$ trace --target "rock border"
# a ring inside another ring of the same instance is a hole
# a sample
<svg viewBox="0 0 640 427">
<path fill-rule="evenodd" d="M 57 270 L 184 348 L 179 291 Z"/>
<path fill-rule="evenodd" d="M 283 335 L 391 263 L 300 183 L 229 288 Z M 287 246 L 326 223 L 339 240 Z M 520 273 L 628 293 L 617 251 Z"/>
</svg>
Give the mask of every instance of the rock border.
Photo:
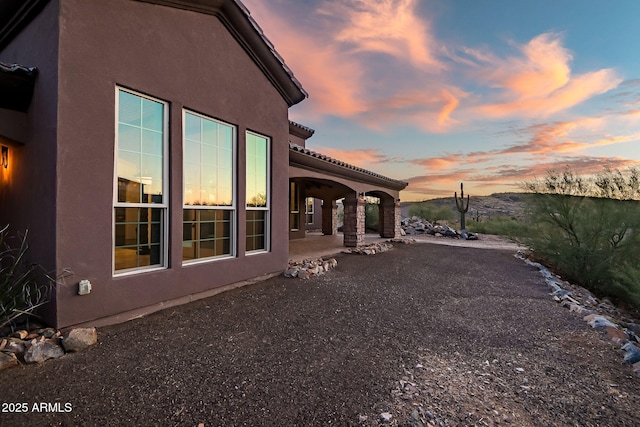
<svg viewBox="0 0 640 427">
<path fill-rule="evenodd" d="M 586 289 L 562 280 L 559 276 L 555 275 L 545 266 L 529 259 L 519 250 L 514 256 L 527 264 L 537 268 L 551 290 L 550 294 L 555 301 L 571 311 L 582 316 L 584 321 L 593 328 L 603 332 L 607 339 L 619 346 L 619 352 L 622 356 L 625 363 L 631 365 L 636 378 L 640 378 L 640 324 L 632 321 L 631 322 L 616 320 L 620 313 L 618 309 L 609 301 L 605 299 L 599 300 L 590 292 Z"/>
<path fill-rule="evenodd" d="M 21 364 L 39 364 L 51 359 L 57 359 L 68 353 L 81 351 L 97 343 L 97 333 L 96 328 L 73 328 L 63 332 L 50 328 L 38 328 L 30 332 L 24 329 L 17 330 L 9 336 L 0 339 L 0 371 Z"/>
</svg>

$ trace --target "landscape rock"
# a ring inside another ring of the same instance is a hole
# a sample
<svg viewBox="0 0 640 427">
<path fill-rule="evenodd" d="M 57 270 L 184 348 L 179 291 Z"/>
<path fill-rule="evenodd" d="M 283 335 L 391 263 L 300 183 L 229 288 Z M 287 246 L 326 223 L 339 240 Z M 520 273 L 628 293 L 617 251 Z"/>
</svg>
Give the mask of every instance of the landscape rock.
<svg viewBox="0 0 640 427">
<path fill-rule="evenodd" d="M 408 235 L 428 234 L 437 237 L 462 238 L 468 240 L 478 240 L 478 236 L 475 234 L 465 230 L 458 232 L 447 225 L 432 224 L 426 219 L 414 216 L 411 218 L 405 218 L 401 220 L 401 236 Z"/>
<path fill-rule="evenodd" d="M 627 343 L 623 345 L 620 351 L 623 355 L 624 360 L 626 363 L 633 364 L 640 362 L 640 347 L 631 342 L 627 342 Z"/>
<path fill-rule="evenodd" d="M 14 353 L 10 353 L 2 352 L 0 350 L 0 371 L 18 364 L 18 361 Z"/>
<path fill-rule="evenodd" d="M 333 258 L 325 261 L 321 258 L 315 259 L 307 259 L 300 261 L 289 260 L 288 268 L 283 272 L 283 276 L 291 278 L 297 277 L 302 279 L 306 279 L 310 277 L 320 275 L 332 269 L 336 268 L 338 262 Z"/>
<path fill-rule="evenodd" d="M 26 339 L 29 334 L 29 332 L 25 330 L 17 330 L 19 331 L 15 331 L 12 335 L 12 337 L 24 340 L 25 339 Z"/>
<path fill-rule="evenodd" d="M 393 417 L 389 412 L 384 412 L 380 414 L 380 418 L 385 422 L 390 422 Z"/>
<path fill-rule="evenodd" d="M 596 316 L 589 320 L 588 323 L 590 326 L 596 329 L 603 329 L 606 327 L 611 327 L 615 328 L 617 326 L 616 325 L 603 316 L 597 316 L 596 314 Z"/>
<path fill-rule="evenodd" d="M 34 363 L 41 363 L 45 361 L 45 360 L 59 358 L 65 354 L 64 350 L 59 346 L 52 343 L 39 341 L 31 345 L 24 355 L 24 361 L 29 364 Z"/>
<path fill-rule="evenodd" d="M 66 332 L 63 336 L 62 342 L 65 351 L 70 352 L 76 352 L 81 351 L 94 344 L 97 342 L 97 333 L 95 328 L 77 328 Z"/>
<path fill-rule="evenodd" d="M 343 252 L 345 253 L 356 254 L 373 255 L 377 253 L 385 252 L 393 247 L 391 243 L 385 242 L 379 242 L 381 243 L 376 243 L 364 246 L 359 246 L 355 248 L 346 248 Z"/>
</svg>

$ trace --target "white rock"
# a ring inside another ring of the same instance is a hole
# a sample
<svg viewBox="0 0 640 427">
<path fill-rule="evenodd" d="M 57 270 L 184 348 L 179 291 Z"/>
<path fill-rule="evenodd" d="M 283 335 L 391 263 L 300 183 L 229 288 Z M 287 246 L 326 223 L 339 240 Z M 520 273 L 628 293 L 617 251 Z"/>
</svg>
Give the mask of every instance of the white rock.
<svg viewBox="0 0 640 427">
<path fill-rule="evenodd" d="M 383 421 L 388 422 L 394 417 L 389 413 L 388 412 L 384 412 L 380 414 L 380 417 Z"/>
</svg>

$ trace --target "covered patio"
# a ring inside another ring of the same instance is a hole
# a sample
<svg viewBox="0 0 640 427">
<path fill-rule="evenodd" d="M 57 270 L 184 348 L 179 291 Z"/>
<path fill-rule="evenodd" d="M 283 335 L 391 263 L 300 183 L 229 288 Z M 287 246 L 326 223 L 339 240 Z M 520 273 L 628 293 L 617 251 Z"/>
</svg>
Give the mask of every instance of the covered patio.
<svg viewBox="0 0 640 427">
<path fill-rule="evenodd" d="M 306 198 L 310 197 L 321 200 L 322 232 L 323 236 L 337 236 L 338 222 L 337 201 L 342 200 L 344 211 L 342 246 L 355 247 L 365 244 L 365 215 L 366 197 L 378 198 L 379 237 L 384 238 L 393 238 L 400 234 L 400 203 L 399 192 L 409 184 L 346 163 L 318 153 L 296 144 L 290 142 L 289 147 L 290 211 L 290 247 L 297 239 L 306 237 L 304 221 L 299 219 L 300 211 L 299 206 L 303 205 Z"/>
</svg>

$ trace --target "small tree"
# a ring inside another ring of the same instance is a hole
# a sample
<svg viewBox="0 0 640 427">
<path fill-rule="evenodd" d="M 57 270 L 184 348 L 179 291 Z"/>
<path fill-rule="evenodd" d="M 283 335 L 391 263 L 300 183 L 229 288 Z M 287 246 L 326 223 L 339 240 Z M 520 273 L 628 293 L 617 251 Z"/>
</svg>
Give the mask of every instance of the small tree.
<svg viewBox="0 0 640 427">
<path fill-rule="evenodd" d="M 640 276 L 637 269 L 637 255 L 640 248 L 640 203 L 636 200 L 620 200 L 624 198 L 638 197 L 637 186 L 637 173 L 633 170 L 626 173 L 608 170 L 593 177 L 578 176 L 568 168 L 562 172 L 549 172 L 544 179 L 526 183 L 525 188 L 534 194 L 528 201 L 529 222 L 536 228 L 524 240 L 538 258 L 553 267 L 563 276 L 602 295 L 607 295 L 621 299 L 640 307 L 640 284 L 637 280 Z"/>
</svg>

